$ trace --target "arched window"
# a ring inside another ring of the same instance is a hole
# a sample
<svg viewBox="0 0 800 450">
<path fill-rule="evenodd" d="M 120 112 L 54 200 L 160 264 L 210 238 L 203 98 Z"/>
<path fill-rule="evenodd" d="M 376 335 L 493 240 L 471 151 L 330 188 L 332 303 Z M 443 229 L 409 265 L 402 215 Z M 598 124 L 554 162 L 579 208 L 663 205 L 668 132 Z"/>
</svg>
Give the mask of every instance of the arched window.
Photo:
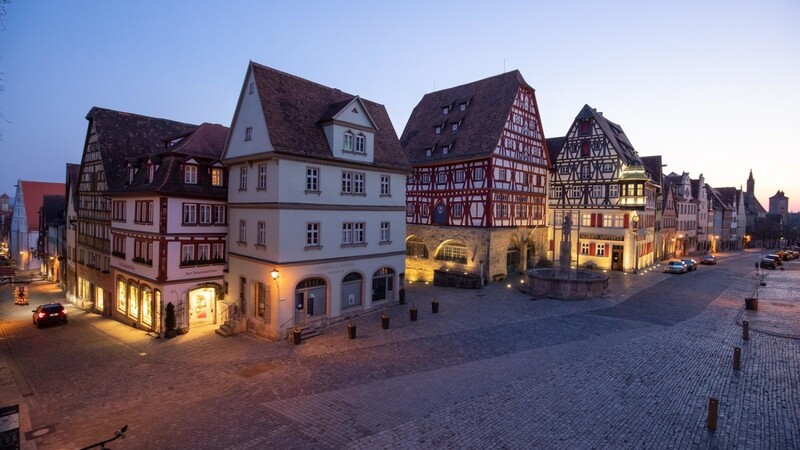
<svg viewBox="0 0 800 450">
<path fill-rule="evenodd" d="M 133 318 L 138 318 L 140 313 L 139 306 L 139 287 L 138 283 L 134 282 L 130 282 L 129 287 L 129 316 Z"/>
<path fill-rule="evenodd" d="M 147 286 L 142 286 L 141 313 L 141 319 L 142 323 L 148 326 L 151 326 L 153 322 L 153 292 L 151 288 Z"/>
<path fill-rule="evenodd" d="M 117 307 L 119 312 L 126 313 L 127 311 L 127 286 L 125 280 L 122 278 L 118 278 L 117 283 Z"/>
<path fill-rule="evenodd" d="M 363 278 L 360 273 L 352 272 L 345 276 L 342 282 L 342 309 L 348 308 L 357 307 L 362 305 L 362 286 Z"/>
<path fill-rule="evenodd" d="M 436 260 L 453 262 L 463 264 L 467 263 L 468 248 L 463 244 L 457 241 L 449 241 L 442 245 L 435 258 Z"/>
<path fill-rule="evenodd" d="M 428 259 L 428 251 L 426 246 L 423 241 L 419 238 L 415 236 L 412 236 L 407 239 L 406 244 L 406 256 L 416 258 L 421 258 Z"/>
<path fill-rule="evenodd" d="M 374 302 L 386 300 L 390 300 L 393 298 L 394 270 L 385 267 L 380 269 L 373 274 L 372 287 L 372 301 Z"/>
</svg>

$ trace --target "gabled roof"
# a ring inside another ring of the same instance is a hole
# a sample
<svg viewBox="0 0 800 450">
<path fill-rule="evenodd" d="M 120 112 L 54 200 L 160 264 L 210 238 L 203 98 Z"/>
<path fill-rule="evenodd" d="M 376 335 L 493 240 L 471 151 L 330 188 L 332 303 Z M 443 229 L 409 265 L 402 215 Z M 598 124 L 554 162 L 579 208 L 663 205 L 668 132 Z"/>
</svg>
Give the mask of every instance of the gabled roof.
<svg viewBox="0 0 800 450">
<path fill-rule="evenodd" d="M 139 169 L 132 182 L 118 190 L 122 193 L 154 193 L 194 197 L 225 199 L 227 195 L 227 186 L 211 186 L 210 166 L 218 162 L 223 152 L 228 134 L 228 128 L 217 124 L 204 123 L 187 134 L 173 137 L 166 142 L 175 142 L 166 148 L 153 149 L 151 153 L 143 155 L 130 164 Z M 200 167 L 197 173 L 197 184 L 184 184 L 184 164 L 187 162 L 197 163 Z M 158 166 L 152 181 L 148 181 L 148 161 Z"/>
<path fill-rule="evenodd" d="M 45 195 L 59 195 L 63 197 L 65 194 L 65 183 L 60 183 L 25 181 L 20 180 L 18 184 L 23 199 L 28 229 L 38 231 L 40 226 L 39 215 L 39 211 L 43 204 Z"/>
<path fill-rule="evenodd" d="M 78 201 L 79 197 L 77 191 L 80 168 L 80 164 L 67 163 L 66 190 L 67 198 L 65 198 L 67 204 L 71 201 L 76 209 L 78 206 Z"/>
<path fill-rule="evenodd" d="M 517 69 L 513 71 L 451 88 L 425 94 L 412 112 L 400 140 L 411 164 L 425 164 L 443 161 L 487 157 L 495 151 L 518 91 L 522 88 L 535 92 L 527 83 Z M 435 148 L 450 145 L 447 155 L 434 151 L 431 157 L 427 156 L 426 149 Z M 451 133 L 451 126 L 454 122 L 459 124 L 457 132 Z M 436 126 L 442 126 L 441 135 L 436 135 L 434 130 Z M 466 111 L 460 111 L 460 104 L 467 104 Z M 446 107 L 450 108 L 448 114 L 444 115 L 442 110 Z"/>
<path fill-rule="evenodd" d="M 640 157 L 641 160 L 646 170 L 650 176 L 652 181 L 656 184 L 660 186 L 662 185 L 662 178 L 663 174 L 662 167 L 662 157 L 659 155 L 654 156 Z"/>
<path fill-rule="evenodd" d="M 561 150 L 566 140 L 566 136 L 561 136 L 563 137 L 546 138 L 546 145 L 549 153 L 550 161 L 555 162 L 557 156 Z"/>
<path fill-rule="evenodd" d="M 577 116 L 575 122 L 591 118 L 599 125 L 615 150 L 627 165 L 639 159 L 632 145 L 620 125 L 617 124 L 605 118 L 603 114 L 586 104 Z"/>
<path fill-rule="evenodd" d="M 731 201 L 731 199 L 722 194 L 719 189 L 713 188 L 710 185 L 706 184 L 707 197 L 711 200 L 711 204 L 712 208 L 717 209 L 719 208 L 724 209 L 735 209 L 735 203 Z"/>
<path fill-rule="evenodd" d="M 250 65 L 256 85 L 270 140 L 276 152 L 320 159 L 336 160 L 330 147 L 321 122 L 332 117 L 353 100 L 356 96 L 250 61 Z M 382 167 L 404 170 L 410 169 L 387 111 L 383 105 L 358 97 L 376 128 L 374 135 L 374 152 L 372 165 Z"/>
<path fill-rule="evenodd" d="M 97 134 L 99 147 L 109 191 L 114 192 L 124 187 L 126 178 L 124 169 L 129 161 L 149 152 L 160 146 L 165 138 L 183 135 L 195 129 L 197 126 L 170 120 L 93 107 L 85 117 L 89 122 L 89 132 L 93 128 Z"/>
</svg>

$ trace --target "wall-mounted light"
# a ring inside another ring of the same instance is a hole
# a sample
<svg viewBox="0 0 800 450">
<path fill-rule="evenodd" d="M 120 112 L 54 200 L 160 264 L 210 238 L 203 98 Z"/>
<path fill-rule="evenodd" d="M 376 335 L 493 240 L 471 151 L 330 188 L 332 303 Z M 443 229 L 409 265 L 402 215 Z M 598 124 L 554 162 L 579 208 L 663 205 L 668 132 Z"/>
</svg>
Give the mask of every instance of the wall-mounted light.
<svg viewBox="0 0 800 450">
<path fill-rule="evenodd" d="M 277 269 L 273 269 L 270 273 L 273 280 L 277 280 L 279 278 L 280 274 L 278 270 Z"/>
</svg>

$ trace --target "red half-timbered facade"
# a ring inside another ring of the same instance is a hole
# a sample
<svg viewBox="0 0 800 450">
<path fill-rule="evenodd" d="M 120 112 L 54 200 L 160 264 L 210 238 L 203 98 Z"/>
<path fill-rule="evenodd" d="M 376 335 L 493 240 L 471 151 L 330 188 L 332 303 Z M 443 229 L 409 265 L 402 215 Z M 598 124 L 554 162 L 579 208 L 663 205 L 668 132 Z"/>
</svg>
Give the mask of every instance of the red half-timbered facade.
<svg viewBox="0 0 800 450">
<path fill-rule="evenodd" d="M 437 270 L 458 272 L 487 279 L 496 279 L 524 269 L 545 250 L 546 201 L 549 161 L 534 89 L 527 84 L 518 71 L 508 73 L 437 92 L 426 94 L 414 110 L 400 140 L 413 167 L 413 173 L 408 176 L 406 189 L 407 211 L 407 275 L 409 280 L 432 281 Z"/>
</svg>

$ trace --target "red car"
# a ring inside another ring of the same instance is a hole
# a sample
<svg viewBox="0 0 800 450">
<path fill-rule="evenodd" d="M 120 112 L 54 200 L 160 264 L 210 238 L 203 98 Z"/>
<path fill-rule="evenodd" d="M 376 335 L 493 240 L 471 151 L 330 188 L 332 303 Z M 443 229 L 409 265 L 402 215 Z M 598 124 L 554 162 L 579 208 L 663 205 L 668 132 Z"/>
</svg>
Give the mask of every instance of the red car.
<svg viewBox="0 0 800 450">
<path fill-rule="evenodd" d="M 44 325 L 49 324 L 67 324 L 68 320 L 68 316 L 66 311 L 60 303 L 50 303 L 38 306 L 33 312 L 33 324 L 40 328 Z"/>
</svg>

